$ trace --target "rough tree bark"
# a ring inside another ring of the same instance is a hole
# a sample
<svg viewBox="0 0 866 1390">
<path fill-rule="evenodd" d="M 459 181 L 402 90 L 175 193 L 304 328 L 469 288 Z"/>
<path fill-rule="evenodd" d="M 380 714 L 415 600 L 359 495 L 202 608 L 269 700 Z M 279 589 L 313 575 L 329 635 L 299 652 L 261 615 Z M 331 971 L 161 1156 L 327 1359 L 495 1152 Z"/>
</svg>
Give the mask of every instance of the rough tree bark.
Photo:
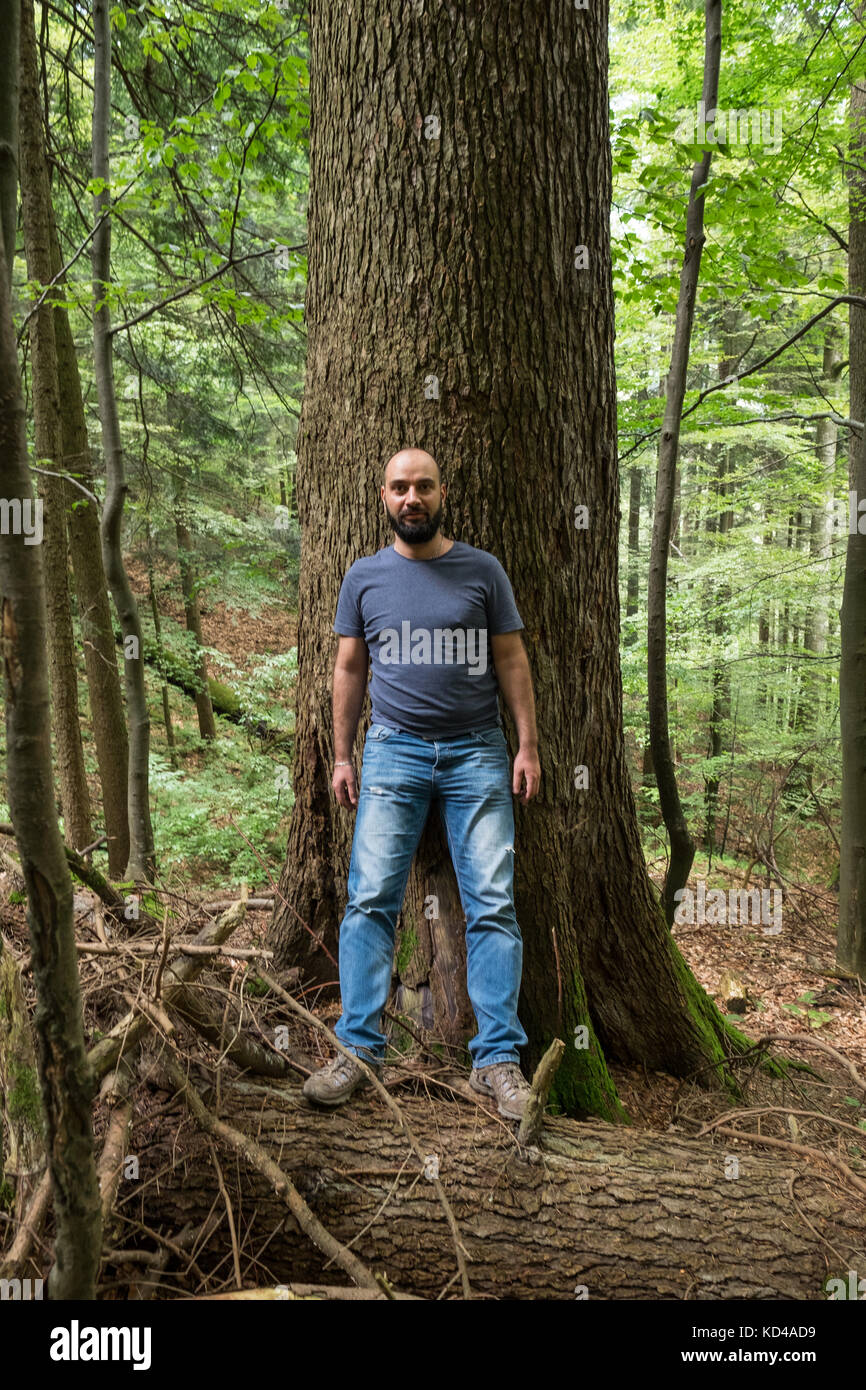
<svg viewBox="0 0 866 1390">
<path fill-rule="evenodd" d="M 696 191 L 707 182 L 713 152 L 707 149 L 693 167 L 686 223 L 685 253 L 681 273 L 670 368 L 667 379 L 665 411 L 660 440 L 648 589 L 648 697 L 651 745 L 662 813 L 670 841 L 670 861 L 662 893 L 667 924 L 673 924 L 677 893 L 687 882 L 695 850 L 680 801 L 668 722 L 666 643 L 667 616 L 666 601 L 667 573 L 680 431 L 701 258 L 704 241 L 704 196 Z M 721 0 L 705 0 L 705 48 L 702 99 L 706 111 L 716 110 L 721 48 Z"/>
<path fill-rule="evenodd" d="M 128 791 L 129 747 L 106 577 L 102 558 L 99 511 L 76 487 L 65 483 L 69 543 L 87 678 L 91 721 L 99 773 L 105 831 L 108 838 L 109 876 L 115 879 L 123 878 L 129 858 Z M 63 466 L 92 493 L 93 469 L 76 351 L 68 312 L 58 305 L 53 313 L 63 440 Z M 52 205 L 50 205 L 50 230 L 52 250 L 52 275 L 60 275 L 63 264 Z"/>
<path fill-rule="evenodd" d="M 91 1124 L 92 1081 L 85 1059 L 78 970 L 74 936 L 73 894 L 56 816 L 51 754 L 44 583 L 41 546 L 28 544 L 20 526 L 0 537 L 0 622 L 2 633 L 7 760 L 7 792 L 27 894 L 27 914 L 39 1007 L 36 1016 L 37 1055 L 57 1230 L 49 1289 L 53 1298 L 93 1298 L 100 1246 L 101 1224 Z M 34 505 L 5 250 L 2 246 L 0 282 L 0 496 L 21 507 Z M 0 146 L 17 149 L 16 117 L 21 0 L 0 0 L 0 31 L 4 39 L 0 61 Z M 0 206 L 0 230 L 15 225 L 8 206 Z M 15 202 L 16 184 L 2 183 L 0 195 Z"/>
<path fill-rule="evenodd" d="M 103 563 L 124 636 L 124 669 L 129 735 L 128 808 L 130 851 L 125 877 L 138 882 L 151 881 L 155 870 L 154 844 L 149 802 L 149 762 L 150 728 L 145 681 L 141 626 L 137 606 L 122 559 L 122 521 L 127 488 L 113 369 L 113 344 L 109 298 L 111 279 L 111 188 L 110 184 L 111 50 L 110 6 L 107 0 L 93 0 L 94 88 L 92 131 L 92 174 L 105 185 L 94 198 L 95 230 L 92 245 L 94 312 L 94 359 L 106 476 L 106 489 L 101 526 Z"/>
<path fill-rule="evenodd" d="M 4 50 L 0 86 L 0 230 L 3 240 L 3 254 L 2 269 L 7 281 L 11 280 L 17 231 L 18 154 L 17 135 L 19 96 L 19 57 L 17 49 L 20 26 L 20 18 L 17 12 L 19 0 L 3 0 L 0 8 L 4 21 Z"/>
<path fill-rule="evenodd" d="M 581 1284 L 591 1299 L 821 1299 L 828 1266 L 826 1240 L 861 1268 L 864 1254 L 863 1198 L 810 1176 L 797 1177 L 795 1206 L 791 1203 L 789 1175 L 807 1167 L 803 1160 L 739 1148 L 739 1175 L 730 1180 L 730 1140 L 709 1141 L 597 1123 L 546 1119 L 539 1147 L 521 1152 L 499 1121 L 467 1104 L 400 1098 L 400 1104 L 424 1149 L 439 1157 L 439 1174 L 463 1237 L 474 1294 L 525 1299 L 574 1299 Z M 443 1212 L 406 1142 L 378 1101 L 351 1101 L 350 1112 L 322 1113 L 307 1108 L 293 1083 L 223 1082 L 221 1116 L 256 1139 L 283 1168 L 329 1231 L 344 1243 L 358 1236 L 352 1251 L 404 1292 L 435 1298 L 456 1272 L 455 1253 Z M 158 1183 L 145 1182 L 130 1214 L 167 1233 L 203 1221 L 212 1207 L 215 1182 L 209 1145 L 187 1118 L 178 1137 L 178 1111 L 158 1115 L 148 1144 L 147 1167 L 162 1174 Z M 221 1164 L 235 1210 L 255 1212 L 253 1250 L 262 1250 L 260 1263 L 241 1265 L 248 1283 L 265 1283 L 264 1268 L 279 1282 L 346 1282 L 300 1232 L 264 1178 L 235 1161 Z M 226 1223 L 196 1259 L 204 1270 L 231 1253 Z"/>
<path fill-rule="evenodd" d="M 78 666 L 70 604 L 66 516 L 66 486 L 61 477 L 41 475 L 39 489 L 43 501 L 44 553 L 52 718 L 65 840 L 74 848 L 82 849 L 93 842 L 91 804 L 86 775 L 78 705 Z M 44 288 L 53 276 L 49 224 L 49 180 L 45 153 L 33 0 L 21 0 L 19 141 L 23 226 L 29 280 Z M 50 293 L 30 319 L 31 366 L 36 457 L 57 473 L 63 466 L 63 441 L 55 337 L 55 320 Z"/>
<path fill-rule="evenodd" d="M 575 1027 L 587 1024 L 589 1047 L 568 1046 L 556 1080 L 556 1098 L 567 1110 L 619 1114 L 602 1050 L 680 1074 L 724 1060 L 729 1042 L 723 1021 L 687 970 L 669 936 L 643 861 L 624 747 L 618 637 L 616 413 L 609 227 L 611 164 L 608 134 L 606 4 L 585 11 L 516 1 L 418 9 L 396 0 L 331 5 L 312 0 L 310 261 L 307 302 L 308 352 L 298 465 L 298 504 L 302 530 L 294 813 L 270 940 L 281 964 L 302 964 L 310 980 L 333 981 L 334 969 L 318 943 L 336 954 L 336 931 L 344 909 L 352 820 L 331 798 L 333 621 L 341 579 L 351 562 L 388 542 L 377 494 L 383 462 L 402 445 L 423 445 L 439 460 L 448 488 L 446 532 L 498 555 L 513 583 L 536 689 L 544 783 L 537 803 L 516 809 L 516 907 L 526 946 L 521 1018 L 531 1039 L 526 1063 L 533 1066 L 555 1035 L 573 1044 Z M 430 990 L 437 1036 L 460 1045 L 473 1030 L 465 993 L 463 924 L 456 885 L 435 813 L 423 836 L 407 891 L 397 958 L 399 979 L 417 1002 Z M 434 893 L 440 916 L 428 920 L 421 906 Z"/>
<path fill-rule="evenodd" d="M 866 534 L 848 534 L 844 585 L 840 624 L 840 716 L 842 751 L 842 809 L 837 960 L 840 967 L 866 977 Z M 849 169 L 850 209 L 849 236 L 849 292 L 866 297 L 866 79 L 852 85 L 850 101 L 852 152 Z M 866 309 L 852 304 L 849 309 L 850 410 L 852 420 L 866 421 Z M 859 499 L 866 498 L 866 429 L 851 435 L 851 487 Z M 866 10 L 862 4 L 856 13 L 862 25 Z"/>
</svg>

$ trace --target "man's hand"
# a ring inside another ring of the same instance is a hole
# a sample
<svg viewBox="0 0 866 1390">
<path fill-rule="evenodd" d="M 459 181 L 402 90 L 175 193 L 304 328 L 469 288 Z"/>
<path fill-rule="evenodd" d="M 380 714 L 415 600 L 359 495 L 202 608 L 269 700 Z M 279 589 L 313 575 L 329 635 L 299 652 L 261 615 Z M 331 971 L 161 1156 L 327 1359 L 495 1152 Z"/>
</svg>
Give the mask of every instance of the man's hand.
<svg viewBox="0 0 866 1390">
<path fill-rule="evenodd" d="M 513 767 L 512 788 L 513 794 L 519 797 L 524 804 L 528 803 L 538 793 L 541 777 L 541 771 L 537 748 L 520 748 L 514 760 Z"/>
<path fill-rule="evenodd" d="M 358 798 L 354 770 L 352 764 L 342 764 L 335 767 L 332 778 L 332 786 L 337 802 L 346 809 L 353 809 L 357 806 Z"/>
</svg>

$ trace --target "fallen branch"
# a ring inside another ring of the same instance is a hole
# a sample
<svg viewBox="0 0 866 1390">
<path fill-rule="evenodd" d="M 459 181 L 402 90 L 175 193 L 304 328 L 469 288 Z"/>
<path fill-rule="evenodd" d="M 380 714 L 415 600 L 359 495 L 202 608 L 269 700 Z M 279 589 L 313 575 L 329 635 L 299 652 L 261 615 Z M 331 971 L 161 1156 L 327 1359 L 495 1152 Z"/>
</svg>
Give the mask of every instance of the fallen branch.
<svg viewBox="0 0 866 1390">
<path fill-rule="evenodd" d="M 114 915 L 125 919 L 126 900 L 100 872 L 84 860 L 79 853 L 62 841 L 62 846 L 71 872 L 86 886 L 91 889 L 103 903 Z M 159 927 L 160 923 L 139 909 L 137 923 Z M 11 823 L 1 822 L 0 827 L 0 835 L 14 837 L 14 828 Z M 13 855 L 6 856 L 15 863 Z"/>
<path fill-rule="evenodd" d="M 269 909 L 274 906 L 274 897 L 252 897 L 247 900 L 247 910 L 264 909 Z M 233 906 L 234 900 L 229 899 L 201 904 L 199 910 L 205 911 L 223 911 Z"/>
<path fill-rule="evenodd" d="M 136 1010 L 128 1012 L 111 1031 L 90 1049 L 88 1057 L 95 1079 L 99 1080 L 116 1065 L 121 1056 L 138 1043 L 151 1027 L 150 1019 L 141 1011 Z M 166 970 L 162 985 L 162 1001 L 166 1004 L 172 1003 L 178 992 L 199 974 L 208 957 L 185 952 Z M 241 899 L 215 922 L 208 923 L 196 939 L 196 944 L 214 946 L 222 945 L 242 922 L 246 913 L 245 901 Z"/>
<path fill-rule="evenodd" d="M 347 1049 L 323 1022 L 297 1002 L 279 983 L 265 972 L 259 971 L 260 977 L 287 1005 L 295 1014 L 320 1031 L 326 1034 L 335 1048 L 360 1066 L 397 1120 L 417 1157 L 421 1163 L 424 1174 L 432 1183 L 446 1216 L 452 1235 L 463 1291 L 464 1298 L 471 1299 L 472 1293 L 465 1262 L 465 1252 L 455 1217 L 438 1176 L 438 1157 L 425 1152 L 410 1127 L 401 1108 L 382 1084 L 376 1074 L 365 1062 Z M 436 1157 L 435 1170 L 427 1162 Z"/>
<path fill-rule="evenodd" d="M 109 1122 L 97 1170 L 99 1182 L 102 1217 L 103 1238 L 108 1227 L 117 1192 L 126 1151 L 133 1108 L 129 1094 L 132 1078 L 131 1070 L 126 1062 L 122 1062 L 112 1074 L 104 1078 L 101 1089 L 101 1098 L 109 1108 Z"/>
<path fill-rule="evenodd" d="M 866 1083 L 849 1059 L 836 1049 L 822 1041 L 807 1035 L 795 1035 L 769 1034 L 755 1041 L 754 1047 L 761 1047 L 771 1042 L 785 1042 L 795 1044 L 803 1043 L 814 1046 L 830 1055 L 846 1069 L 856 1085 L 866 1092 Z"/>
<path fill-rule="evenodd" d="M 51 1204 L 52 1188 L 50 1172 L 46 1169 L 32 1197 L 10 1247 L 0 1263 L 0 1277 L 7 1278 L 16 1277 L 29 1254 L 33 1241 L 38 1238 Z"/>
<path fill-rule="evenodd" d="M 272 959 L 274 952 L 262 948 L 228 948 L 221 946 L 208 946 L 198 945 L 193 942 L 180 942 L 176 940 L 170 941 L 169 954 L 180 955 L 215 957 L 221 956 L 232 959 L 243 960 Z M 142 957 L 159 954 L 163 948 L 163 942 L 126 943 L 76 942 L 76 948 L 79 953 L 91 955 L 128 955 Z M 297 968 L 294 974 L 299 975 Z"/>
<path fill-rule="evenodd" d="M 837 1128 L 848 1131 L 863 1141 L 864 1131 L 856 1126 L 840 1120 L 822 1111 L 793 1108 L 789 1106 L 773 1106 L 771 1105 L 731 1110 L 703 1124 L 695 1133 L 694 1138 L 703 1137 L 721 1125 L 732 1120 L 754 1116 L 758 1117 L 768 1114 L 777 1114 L 785 1116 L 797 1116 L 817 1119 Z"/>
<path fill-rule="evenodd" d="M 317 1247 L 330 1257 L 361 1287 L 375 1291 L 377 1297 L 382 1297 L 375 1276 L 356 1256 L 332 1236 L 315 1216 L 288 1177 L 255 1141 L 213 1115 L 183 1072 L 175 1055 L 167 1049 L 164 1058 L 165 1069 L 199 1125 L 210 1136 L 221 1139 L 271 1181 L 277 1195 L 283 1199 L 302 1230 Z"/>
<path fill-rule="evenodd" d="M 313 1067 L 282 1052 L 270 1052 L 257 1041 L 238 1029 L 231 1036 L 199 996 L 190 987 L 183 987 L 172 1000 L 172 1008 L 208 1042 L 242 1069 L 273 1078 L 283 1078 L 294 1073 L 309 1074 Z"/>
</svg>

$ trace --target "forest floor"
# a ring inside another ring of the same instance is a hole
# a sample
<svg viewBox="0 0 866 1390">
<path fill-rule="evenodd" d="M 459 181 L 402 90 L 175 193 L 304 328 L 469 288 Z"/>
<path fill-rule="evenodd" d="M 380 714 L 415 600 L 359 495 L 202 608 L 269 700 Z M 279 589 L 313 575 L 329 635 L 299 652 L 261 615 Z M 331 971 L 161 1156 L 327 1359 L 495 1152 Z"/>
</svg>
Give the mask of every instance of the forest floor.
<svg viewBox="0 0 866 1390">
<path fill-rule="evenodd" d="M 771 936 L 759 925 L 676 924 L 672 933 L 687 963 L 724 1015 L 753 1041 L 782 1033 L 788 1041 L 770 1043 L 769 1050 L 809 1066 L 778 1079 L 751 1062 L 744 1070 L 744 1096 L 735 1106 L 727 1092 L 643 1068 L 609 1063 L 613 1081 L 633 1126 L 648 1131 L 698 1137 L 724 1125 L 716 1137 L 729 1149 L 749 1144 L 748 1135 L 772 1136 L 806 1157 L 816 1150 L 861 1169 L 866 1149 L 866 1094 L 846 1068 L 845 1059 L 866 1078 L 866 999 L 860 982 L 839 977 L 834 964 L 837 897 L 824 887 L 809 883 L 786 885 L 783 931 Z M 312 1069 L 329 1056 L 327 1037 L 283 1010 L 259 980 L 255 961 L 233 953 L 264 947 L 271 908 L 250 908 L 222 957 L 200 975 L 205 995 L 239 1008 L 244 1028 L 273 1050 L 274 1028 L 288 1024 L 290 1054 Z M 232 673 L 254 671 L 257 656 L 286 652 L 297 642 L 296 616 L 280 603 L 261 603 L 255 613 L 242 610 L 229 592 L 219 599 L 209 592 L 201 601 L 205 643 L 225 654 L 225 664 L 211 659 L 211 673 L 230 682 Z M 155 966 L 135 961 L 122 950 L 116 955 L 82 952 L 80 958 L 86 1034 L 89 1047 L 118 1021 L 131 994 L 145 990 Z M 237 875 L 200 875 L 192 864 L 187 875 L 177 866 L 172 876 L 173 931 L 187 939 L 201 927 L 204 902 L 237 898 Z M 10 897 L 10 874 L 0 874 L 0 917 L 5 941 L 23 965 L 23 984 L 29 1007 L 35 1007 L 25 912 L 19 893 Z M 383 1077 L 389 1091 L 420 1095 L 437 1073 L 424 1060 L 392 1054 Z M 106 943 L 106 919 L 94 894 L 76 883 L 76 924 L 78 943 Z M 258 846 L 274 880 L 255 872 L 247 882 L 250 898 L 271 898 L 282 866 L 276 859 L 284 839 L 279 829 L 274 844 Z M 183 1051 L 208 1086 L 215 1080 L 214 1053 L 197 1034 L 180 1026 Z M 186 750 L 186 797 L 194 801 L 201 754 L 196 748 L 194 710 L 183 713 L 183 726 L 192 740 Z M 339 1016 L 339 1002 L 304 990 L 303 981 L 291 993 L 331 1028 Z M 166 1100 L 140 1090 L 136 1102 L 137 1144 L 141 1152 L 150 1116 L 163 1113 Z M 716 862 L 712 868 L 713 887 L 741 889 L 744 867 Z M 123 945 L 156 944 L 157 929 L 140 926 L 125 935 Z M 181 602 L 161 595 L 159 608 L 180 625 L 184 622 Z M 152 717 L 155 750 L 165 747 L 154 682 Z M 146 572 L 132 563 L 133 586 L 144 608 Z M 147 1046 L 138 1067 L 139 1080 L 146 1080 L 155 1055 Z M 95 1124 L 98 1142 L 105 1133 L 108 1112 L 99 1104 Z M 706 859 L 696 858 L 691 881 L 708 877 Z M 664 866 L 649 862 L 649 872 L 659 887 Z M 120 946 L 118 929 L 108 927 L 109 938 Z M 270 788 L 262 782 L 260 802 L 266 801 Z"/>
</svg>

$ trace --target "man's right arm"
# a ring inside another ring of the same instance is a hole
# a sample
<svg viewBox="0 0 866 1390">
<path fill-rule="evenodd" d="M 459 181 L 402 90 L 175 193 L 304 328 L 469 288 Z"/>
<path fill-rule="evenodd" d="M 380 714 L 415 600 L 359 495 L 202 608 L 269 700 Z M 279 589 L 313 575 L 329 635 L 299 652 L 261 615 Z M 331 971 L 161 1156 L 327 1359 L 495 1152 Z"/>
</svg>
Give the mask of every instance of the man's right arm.
<svg viewBox="0 0 866 1390">
<path fill-rule="evenodd" d="M 366 691 L 369 665 L 369 651 L 364 638 L 340 635 L 333 679 L 333 711 L 335 762 L 343 764 L 334 768 L 332 784 L 338 803 L 349 810 L 357 805 L 357 786 L 351 761 L 354 741 Z"/>
</svg>

